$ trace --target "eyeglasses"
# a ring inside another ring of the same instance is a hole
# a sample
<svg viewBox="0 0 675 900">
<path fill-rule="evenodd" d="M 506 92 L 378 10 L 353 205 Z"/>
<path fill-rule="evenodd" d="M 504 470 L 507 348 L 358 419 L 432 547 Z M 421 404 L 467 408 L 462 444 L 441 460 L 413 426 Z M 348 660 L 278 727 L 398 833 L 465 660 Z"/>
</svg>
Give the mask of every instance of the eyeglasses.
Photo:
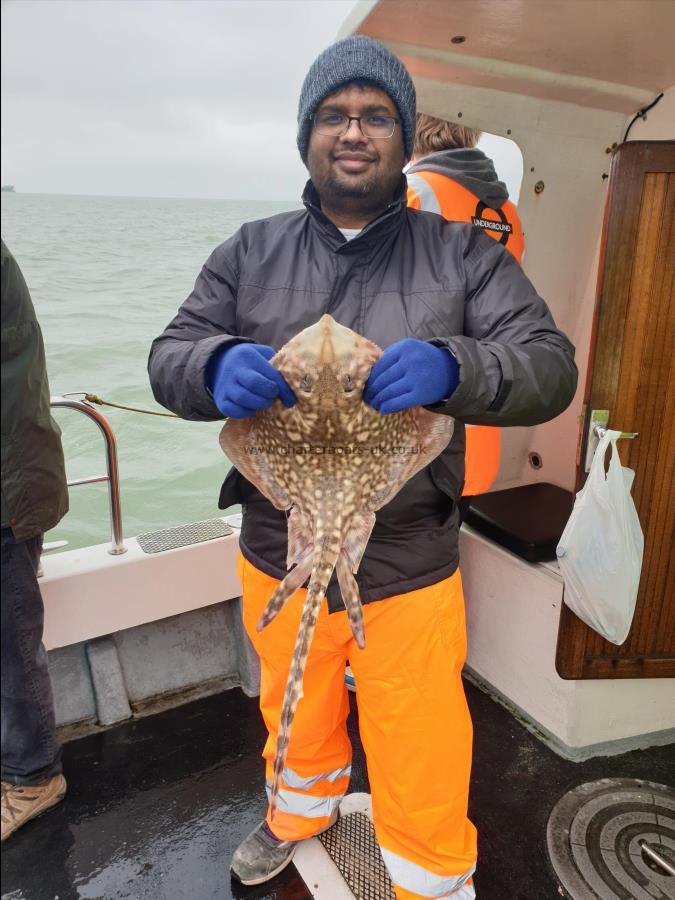
<svg viewBox="0 0 675 900">
<path fill-rule="evenodd" d="M 393 136 L 396 124 L 400 122 L 399 118 L 391 116 L 374 114 L 356 117 L 337 113 L 328 112 L 313 115 L 311 119 L 317 132 L 325 136 L 340 137 L 347 133 L 353 121 L 358 121 L 362 134 L 366 137 L 376 139 L 387 139 Z"/>
</svg>

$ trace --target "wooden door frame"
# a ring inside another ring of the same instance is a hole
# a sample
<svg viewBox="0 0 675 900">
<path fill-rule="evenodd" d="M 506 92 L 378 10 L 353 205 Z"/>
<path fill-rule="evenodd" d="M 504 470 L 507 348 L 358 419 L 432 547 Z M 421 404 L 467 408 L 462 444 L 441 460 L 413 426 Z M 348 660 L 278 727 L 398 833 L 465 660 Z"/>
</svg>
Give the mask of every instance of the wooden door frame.
<svg viewBox="0 0 675 900">
<path fill-rule="evenodd" d="M 635 141 L 619 145 L 613 157 L 601 240 L 596 297 L 590 342 L 590 350 L 585 389 L 581 429 L 578 442 L 576 490 L 580 490 L 586 479 L 585 462 L 590 414 L 593 408 L 608 408 L 606 397 L 616 397 L 622 355 L 608 353 L 608 347 L 621 345 L 629 298 L 634 255 L 618 256 L 609 272 L 606 266 L 607 249 L 620 244 L 619 235 L 628 221 L 630 227 L 629 238 L 635 248 L 637 238 L 645 176 L 652 165 L 655 172 L 673 172 L 675 141 Z M 559 627 L 556 667 L 560 676 L 567 679 L 600 678 L 675 677 L 675 656 L 625 656 L 618 647 L 598 655 L 588 655 L 587 646 L 592 639 L 595 643 L 598 636 L 563 604 Z M 627 431 L 633 430 L 633 423 L 610 420 L 610 426 Z M 642 174 L 643 178 L 631 177 L 631 169 Z"/>
</svg>

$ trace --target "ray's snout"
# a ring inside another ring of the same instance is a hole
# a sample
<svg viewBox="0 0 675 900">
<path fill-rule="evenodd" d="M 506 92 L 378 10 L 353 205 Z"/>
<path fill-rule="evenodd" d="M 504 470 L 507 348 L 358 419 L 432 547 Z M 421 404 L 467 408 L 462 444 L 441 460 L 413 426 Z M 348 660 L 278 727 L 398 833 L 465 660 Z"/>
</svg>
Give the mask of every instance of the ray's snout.
<svg viewBox="0 0 675 900">
<path fill-rule="evenodd" d="M 300 332 L 293 341 L 299 350 L 304 351 L 315 360 L 315 366 L 334 366 L 341 357 L 348 356 L 354 351 L 355 341 L 355 335 L 351 330 L 339 324 L 328 314 L 324 314 L 317 322 Z"/>
<path fill-rule="evenodd" d="M 318 324 L 321 329 L 321 348 L 319 358 L 324 365 L 334 365 L 338 358 L 349 355 L 353 352 L 355 344 L 354 333 L 349 329 L 339 324 L 329 314 L 323 314 Z"/>
</svg>

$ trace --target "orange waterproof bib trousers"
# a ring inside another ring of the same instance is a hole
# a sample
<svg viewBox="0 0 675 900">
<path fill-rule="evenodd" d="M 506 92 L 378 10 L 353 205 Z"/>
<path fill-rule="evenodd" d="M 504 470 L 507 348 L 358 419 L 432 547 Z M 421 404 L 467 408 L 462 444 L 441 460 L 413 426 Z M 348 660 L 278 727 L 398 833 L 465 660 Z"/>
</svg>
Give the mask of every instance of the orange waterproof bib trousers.
<svg viewBox="0 0 675 900">
<path fill-rule="evenodd" d="M 471 880 L 476 860 L 476 830 L 467 817 L 472 741 L 472 727 L 461 679 L 466 650 L 464 607 L 460 573 L 429 587 L 363 606 L 366 648 L 360 651 L 353 639 L 345 611 L 329 615 L 325 602 L 320 611 L 304 678 L 304 695 L 297 706 L 275 820 L 267 822 L 280 839 L 301 840 L 325 829 L 347 790 L 351 768 L 351 746 L 345 729 L 349 706 L 344 676 L 348 660 L 356 681 L 360 732 L 367 759 L 376 834 L 399 900 L 424 897 L 470 900 L 475 896 Z M 264 750 L 269 791 L 282 701 L 306 590 L 299 590 L 271 624 L 258 634 L 255 623 L 279 583 L 239 557 L 245 627 L 262 661 L 260 706 L 269 734 Z"/>
</svg>

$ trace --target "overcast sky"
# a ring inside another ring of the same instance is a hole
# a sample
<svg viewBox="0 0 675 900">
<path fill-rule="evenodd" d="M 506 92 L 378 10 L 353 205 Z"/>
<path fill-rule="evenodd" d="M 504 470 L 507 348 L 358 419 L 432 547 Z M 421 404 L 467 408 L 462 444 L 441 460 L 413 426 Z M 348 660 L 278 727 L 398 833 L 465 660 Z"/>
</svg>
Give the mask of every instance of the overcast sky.
<svg viewBox="0 0 675 900">
<path fill-rule="evenodd" d="M 322 49 L 332 43 L 356 0 L 2 0 L 2 182 L 24 192 L 296 200 L 307 176 L 295 146 L 297 99 L 307 68 Z M 511 181 L 512 162 L 505 159 L 501 175 Z"/>
</svg>

